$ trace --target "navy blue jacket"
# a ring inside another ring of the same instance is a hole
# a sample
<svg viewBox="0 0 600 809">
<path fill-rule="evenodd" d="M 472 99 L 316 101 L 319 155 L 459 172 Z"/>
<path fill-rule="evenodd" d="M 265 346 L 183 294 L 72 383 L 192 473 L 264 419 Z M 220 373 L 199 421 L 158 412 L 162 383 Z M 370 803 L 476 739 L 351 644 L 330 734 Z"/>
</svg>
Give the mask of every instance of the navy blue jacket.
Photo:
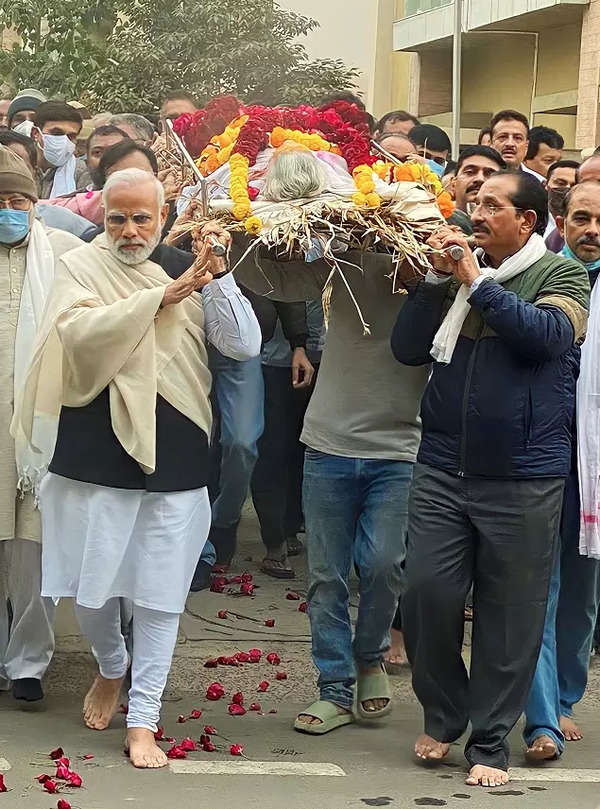
<svg viewBox="0 0 600 809">
<path fill-rule="evenodd" d="M 450 364 L 435 363 L 421 405 L 423 434 L 417 461 L 463 476 L 500 478 L 565 477 L 570 471 L 571 433 L 580 350 L 577 344 L 584 332 L 590 284 L 585 269 L 567 258 L 548 254 L 504 286 L 485 279 L 470 297 L 471 311 L 464 324 Z M 433 338 L 458 289 L 454 282 L 437 285 L 421 282 L 401 310 L 392 336 L 392 349 L 397 360 L 410 366 L 430 363 Z"/>
</svg>

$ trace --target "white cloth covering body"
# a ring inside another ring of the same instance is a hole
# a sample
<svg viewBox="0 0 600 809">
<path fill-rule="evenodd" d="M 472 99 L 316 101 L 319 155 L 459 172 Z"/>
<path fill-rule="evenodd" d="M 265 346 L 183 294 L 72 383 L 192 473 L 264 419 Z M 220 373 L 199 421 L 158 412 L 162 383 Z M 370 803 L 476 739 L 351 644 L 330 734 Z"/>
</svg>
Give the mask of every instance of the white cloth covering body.
<svg viewBox="0 0 600 809">
<path fill-rule="evenodd" d="M 210 525 L 210 505 L 206 488 L 179 492 L 160 493 L 141 490 L 120 489 L 72 480 L 49 472 L 41 483 L 40 494 L 44 547 L 42 565 L 42 594 L 55 600 L 70 596 L 81 606 L 98 610 L 113 598 L 127 598 L 140 607 L 172 613 L 183 611 L 194 571 L 207 538 Z"/>
<path fill-rule="evenodd" d="M 7 687 L 10 681 L 27 678 L 42 679 L 50 662 L 54 649 L 54 633 L 55 607 L 52 600 L 40 596 L 41 570 L 41 543 L 27 539 L 14 539 L 0 543 L 0 690 Z M 9 629 L 8 601 L 10 601 L 12 616 Z"/>
</svg>

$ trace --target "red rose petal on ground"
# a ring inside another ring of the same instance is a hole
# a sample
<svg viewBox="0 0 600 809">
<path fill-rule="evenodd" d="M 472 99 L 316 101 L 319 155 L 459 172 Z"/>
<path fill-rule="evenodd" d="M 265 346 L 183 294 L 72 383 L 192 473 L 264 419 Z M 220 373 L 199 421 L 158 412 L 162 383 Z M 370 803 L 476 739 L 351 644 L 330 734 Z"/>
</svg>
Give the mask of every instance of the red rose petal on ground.
<svg viewBox="0 0 600 809">
<path fill-rule="evenodd" d="M 202 715 L 202 711 L 197 709 L 193 709 L 190 714 L 190 718 L 195 720 L 199 719 Z"/>
<path fill-rule="evenodd" d="M 0 776 L 0 793 L 3 793 L 8 791 L 4 781 L 4 777 L 1 773 Z"/>
<path fill-rule="evenodd" d="M 57 809 L 71 809 L 71 804 L 67 801 L 64 799 L 59 799 L 57 803 Z"/>
<path fill-rule="evenodd" d="M 216 749 L 215 745 L 210 741 L 209 741 L 205 743 L 204 743 L 202 747 L 203 751 L 208 752 L 214 752 Z"/>
<path fill-rule="evenodd" d="M 208 686 L 206 694 L 206 698 L 212 701 L 216 701 L 222 698 L 225 694 L 225 690 L 221 683 L 215 682 Z"/>
<path fill-rule="evenodd" d="M 225 664 L 229 666 L 236 666 L 238 665 L 238 661 L 235 656 L 230 656 L 232 657 L 227 657 L 225 660 Z"/>
<path fill-rule="evenodd" d="M 274 652 L 272 652 L 268 654 L 266 658 L 267 662 L 274 666 L 280 664 L 281 660 L 278 654 Z"/>
<path fill-rule="evenodd" d="M 90 760 L 94 759 L 94 755 L 92 754 L 85 754 L 83 757 L 84 760 Z M 160 728 L 159 729 L 160 731 Z"/>
<path fill-rule="evenodd" d="M 274 627 L 275 623 L 275 620 L 273 619 L 266 619 L 264 623 L 265 626 L 270 627 Z"/>
<path fill-rule="evenodd" d="M 256 657 L 260 660 L 262 656 L 262 650 L 257 648 L 253 648 L 248 651 L 249 656 L 252 658 L 252 657 Z"/>
<path fill-rule="evenodd" d="M 237 692 L 233 695 L 232 699 L 232 703 L 240 705 L 242 705 L 244 700 L 244 697 L 242 692 Z"/>
<path fill-rule="evenodd" d="M 62 780 L 68 780 L 70 773 L 68 767 L 62 766 L 58 766 L 56 771 L 55 778 Z"/>
<path fill-rule="evenodd" d="M 276 673 L 276 680 L 280 681 L 284 680 L 288 680 L 287 679 L 288 676 L 286 672 L 281 671 Z"/>
<path fill-rule="evenodd" d="M 260 692 L 265 692 L 268 690 L 269 686 L 269 682 L 267 681 L 262 681 L 259 685 L 257 690 Z"/>
<path fill-rule="evenodd" d="M 224 655 L 222 655 L 217 658 L 217 663 L 220 665 L 226 665 L 227 663 L 228 657 Z"/>
<path fill-rule="evenodd" d="M 68 782 L 70 786 L 75 787 L 82 787 L 82 779 L 79 774 L 75 772 L 71 772 L 68 777 Z"/>
<path fill-rule="evenodd" d="M 208 725 L 204 727 L 204 733 L 210 736 L 211 735 L 215 735 L 217 734 L 217 730 L 213 727 Z"/>
<path fill-rule="evenodd" d="M 228 579 L 224 577 L 213 577 L 210 588 L 211 592 L 222 593 L 225 589 L 228 583 Z"/>
<path fill-rule="evenodd" d="M 244 748 L 242 745 L 236 744 L 234 744 L 230 746 L 230 754 L 233 756 L 242 756 Z"/>
<path fill-rule="evenodd" d="M 207 668 L 214 668 L 218 667 L 218 660 L 216 659 L 210 659 L 205 662 L 204 667 Z"/>
<path fill-rule="evenodd" d="M 250 661 L 250 656 L 248 653 L 244 652 L 238 652 L 235 656 L 236 660 L 241 663 L 248 662 Z"/>
<path fill-rule="evenodd" d="M 243 581 L 242 575 L 238 575 L 229 579 L 229 583 L 241 584 Z"/>
<path fill-rule="evenodd" d="M 166 743 L 170 744 L 174 744 L 176 741 L 177 740 L 173 737 L 164 737 L 163 741 Z"/>
<path fill-rule="evenodd" d="M 49 753 L 49 757 L 54 760 L 58 760 L 64 756 L 64 752 L 61 746 Z"/>
<path fill-rule="evenodd" d="M 66 767 L 68 770 L 70 767 L 70 759 L 65 756 L 64 756 L 54 762 L 58 768 L 59 766 Z"/>
<path fill-rule="evenodd" d="M 245 595 L 252 596 L 255 588 L 254 584 L 247 582 L 243 582 L 240 587 L 240 593 Z"/>
<path fill-rule="evenodd" d="M 233 703 L 229 705 L 228 710 L 229 714 L 233 716 L 242 716 L 246 714 L 245 708 L 239 704 Z"/>
<path fill-rule="evenodd" d="M 261 710 L 261 705 L 258 703 L 253 703 L 249 706 L 249 710 L 255 712 L 260 712 Z"/>
<path fill-rule="evenodd" d="M 210 736 L 203 734 L 203 736 L 202 734 L 198 743 L 202 746 L 208 742 L 210 741 Z"/>
<path fill-rule="evenodd" d="M 183 715 L 179 715 L 177 721 L 179 723 L 185 723 L 187 720 L 187 718 Z"/>
<path fill-rule="evenodd" d="M 299 594 L 293 591 L 289 591 L 286 595 L 286 599 L 289 600 L 300 600 L 300 597 L 301 598 Z"/>
<path fill-rule="evenodd" d="M 218 613 L 218 618 L 221 619 L 226 619 L 228 614 L 227 610 L 220 610 Z"/>
<path fill-rule="evenodd" d="M 47 779 L 43 784 L 44 790 L 51 794 L 55 794 L 58 790 L 58 785 L 51 779 Z"/>
<path fill-rule="evenodd" d="M 160 741 L 164 740 L 164 729 L 162 726 L 158 726 L 158 730 L 154 733 L 154 737 L 156 741 Z"/>
<path fill-rule="evenodd" d="M 45 783 L 47 780 L 51 780 L 50 776 L 46 774 L 41 774 L 35 777 L 35 779 L 41 784 Z"/>
<path fill-rule="evenodd" d="M 242 573 L 241 580 L 243 583 L 248 583 L 253 581 L 253 575 L 247 572 L 243 574 Z"/>
<path fill-rule="evenodd" d="M 179 745 L 175 745 L 168 750 L 166 754 L 169 759 L 183 759 L 187 758 L 187 754 Z"/>
<path fill-rule="evenodd" d="M 305 613 L 308 611 L 308 605 L 306 601 L 305 601 L 301 603 L 298 608 L 298 611 Z"/>
<path fill-rule="evenodd" d="M 196 743 L 189 737 L 184 739 L 180 742 L 179 747 L 183 750 L 187 752 L 194 751 L 196 750 Z"/>
</svg>

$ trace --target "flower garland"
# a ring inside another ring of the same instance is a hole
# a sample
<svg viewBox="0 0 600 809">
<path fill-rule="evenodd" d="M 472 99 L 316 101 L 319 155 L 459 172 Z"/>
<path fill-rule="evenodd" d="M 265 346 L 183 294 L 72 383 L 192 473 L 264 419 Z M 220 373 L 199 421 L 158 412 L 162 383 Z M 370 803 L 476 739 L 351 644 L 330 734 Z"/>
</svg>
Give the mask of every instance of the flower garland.
<svg viewBox="0 0 600 809">
<path fill-rule="evenodd" d="M 201 153 L 196 163 L 202 174 L 207 176 L 229 161 L 241 130 L 248 119 L 248 115 L 242 115 L 229 124 L 221 134 L 213 136 L 208 144 Z"/>
<path fill-rule="evenodd" d="M 312 151 L 329 151 L 341 156 L 341 151 L 337 145 L 331 144 L 321 136 L 315 133 L 305 133 L 298 130 L 285 129 L 281 127 L 275 127 L 270 135 L 270 142 L 272 147 L 277 148 L 281 147 L 286 141 L 293 141 Z"/>
<path fill-rule="evenodd" d="M 454 211 L 455 206 L 450 194 L 443 187 L 438 176 L 425 164 L 418 162 L 414 163 L 406 163 L 393 167 L 393 176 L 395 181 L 406 181 L 419 182 L 426 186 L 435 194 L 437 204 L 444 218 L 448 219 Z"/>
<path fill-rule="evenodd" d="M 242 154 L 236 153 L 231 156 L 230 163 L 231 174 L 230 187 L 230 196 L 234 203 L 232 214 L 237 220 L 241 221 L 250 216 L 251 212 L 251 203 L 248 191 L 249 167 L 249 159 Z"/>
</svg>

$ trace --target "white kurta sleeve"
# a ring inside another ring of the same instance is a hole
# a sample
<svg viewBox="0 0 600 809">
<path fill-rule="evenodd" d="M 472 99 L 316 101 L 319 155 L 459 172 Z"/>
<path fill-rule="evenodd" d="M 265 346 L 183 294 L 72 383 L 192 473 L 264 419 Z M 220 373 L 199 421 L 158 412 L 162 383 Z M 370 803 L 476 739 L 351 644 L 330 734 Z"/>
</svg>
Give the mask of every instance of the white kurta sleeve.
<svg viewBox="0 0 600 809">
<path fill-rule="evenodd" d="M 243 361 L 258 356 L 260 352 L 262 339 L 260 327 L 252 306 L 240 290 L 232 274 L 228 274 L 211 282 L 202 289 L 205 318 L 205 331 L 207 340 L 211 343 L 224 355 L 239 361 Z"/>
</svg>

